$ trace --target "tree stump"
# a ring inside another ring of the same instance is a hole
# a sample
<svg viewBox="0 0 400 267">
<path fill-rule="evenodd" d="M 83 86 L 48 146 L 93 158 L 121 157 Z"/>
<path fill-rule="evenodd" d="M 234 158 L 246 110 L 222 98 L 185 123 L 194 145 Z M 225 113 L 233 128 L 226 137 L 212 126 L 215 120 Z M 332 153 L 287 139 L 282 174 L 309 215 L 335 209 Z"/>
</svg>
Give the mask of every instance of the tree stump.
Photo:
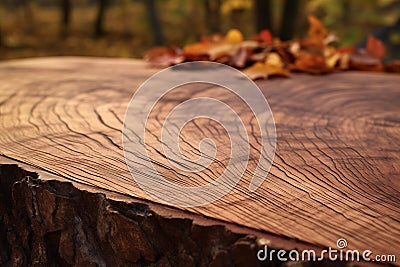
<svg viewBox="0 0 400 267">
<path fill-rule="evenodd" d="M 400 77 L 395 74 L 348 72 L 319 76 L 293 74 L 291 78 L 257 81 L 258 85 L 270 104 L 276 124 L 277 146 L 275 158 L 268 177 L 258 190 L 251 194 L 241 184 L 222 199 L 202 207 L 180 208 L 167 206 L 152 199 L 136 185 L 126 166 L 122 148 L 122 127 L 125 111 L 135 89 L 156 71 L 141 60 L 77 58 L 46 58 L 0 62 L 0 151 L 2 167 L 0 173 L 0 263 L 17 265 L 56 264 L 63 266 L 83 265 L 190 266 L 251 266 L 281 264 L 275 259 L 271 262 L 258 262 L 257 252 L 264 244 L 284 250 L 336 248 L 336 240 L 344 237 L 348 243 L 347 249 L 370 250 L 375 254 L 393 254 L 399 256 L 400 240 Z M 224 161 L 211 165 L 202 175 L 174 173 L 165 163 L 155 136 L 148 139 L 154 146 L 148 151 L 152 160 L 163 175 L 175 182 L 186 182 L 198 185 L 210 180 L 224 169 Z M 163 109 L 149 118 L 149 131 L 157 131 L 166 115 L 163 111 L 182 100 L 206 94 L 224 99 L 222 88 L 210 87 L 186 89 L 163 100 Z M 184 136 L 195 156 L 198 146 L 199 130 L 192 124 Z M 224 143 L 225 134 L 218 135 L 208 122 L 200 122 L 200 129 L 215 137 L 217 143 Z M 256 165 L 256 158 L 250 158 L 249 170 Z M 19 164 L 24 170 L 11 164 Z"/>
</svg>

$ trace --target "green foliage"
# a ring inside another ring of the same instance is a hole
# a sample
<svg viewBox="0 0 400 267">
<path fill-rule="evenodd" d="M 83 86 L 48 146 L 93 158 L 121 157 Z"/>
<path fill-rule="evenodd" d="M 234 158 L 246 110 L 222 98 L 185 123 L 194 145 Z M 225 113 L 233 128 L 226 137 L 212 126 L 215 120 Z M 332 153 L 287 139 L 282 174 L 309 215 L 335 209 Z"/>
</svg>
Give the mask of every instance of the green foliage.
<svg viewBox="0 0 400 267">
<path fill-rule="evenodd" d="M 312 13 L 322 19 L 323 23 L 330 29 L 337 33 L 341 38 L 341 43 L 346 44 L 352 44 L 360 42 L 364 36 L 378 26 L 383 25 L 393 25 L 399 17 L 399 8 L 390 8 L 390 6 L 400 2 L 399 0 L 316 0 L 309 0 L 305 8 L 307 12 Z"/>
</svg>

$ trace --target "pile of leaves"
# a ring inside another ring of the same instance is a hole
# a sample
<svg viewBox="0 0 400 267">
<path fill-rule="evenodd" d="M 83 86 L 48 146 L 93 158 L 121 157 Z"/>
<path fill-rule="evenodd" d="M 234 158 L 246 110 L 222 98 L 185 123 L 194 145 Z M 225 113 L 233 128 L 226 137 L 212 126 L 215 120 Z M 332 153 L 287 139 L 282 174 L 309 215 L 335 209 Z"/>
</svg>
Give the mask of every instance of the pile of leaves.
<svg viewBox="0 0 400 267">
<path fill-rule="evenodd" d="M 200 42 L 188 45 L 181 49 L 174 47 L 156 47 L 146 52 L 144 58 L 154 66 L 165 67 L 189 61 L 212 61 L 222 63 L 240 69 L 252 79 L 263 79 L 273 76 L 287 77 L 290 72 L 303 72 L 313 74 L 323 74 L 338 71 L 346 70 L 383 71 L 400 73 L 400 61 L 394 61 L 383 64 L 382 59 L 385 54 L 385 45 L 371 34 L 368 38 L 365 48 L 357 48 L 353 46 L 341 47 L 336 47 L 332 44 L 338 41 L 334 34 L 330 34 L 319 20 L 315 16 L 308 16 L 309 26 L 307 37 L 303 39 L 283 42 L 273 37 L 268 30 L 264 30 L 250 40 L 245 40 L 241 32 L 235 29 L 230 30 L 226 35 L 215 34 L 210 37 L 203 37 Z"/>
</svg>

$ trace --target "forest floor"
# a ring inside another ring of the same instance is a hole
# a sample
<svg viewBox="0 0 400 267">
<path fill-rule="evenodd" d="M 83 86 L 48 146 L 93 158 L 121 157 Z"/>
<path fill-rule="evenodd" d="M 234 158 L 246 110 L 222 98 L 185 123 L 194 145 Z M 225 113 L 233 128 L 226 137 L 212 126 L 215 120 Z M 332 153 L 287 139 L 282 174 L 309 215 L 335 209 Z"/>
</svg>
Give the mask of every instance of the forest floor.
<svg viewBox="0 0 400 267">
<path fill-rule="evenodd" d="M 146 7 L 142 2 L 125 2 L 108 7 L 104 21 L 105 34 L 100 37 L 94 37 L 94 24 L 98 7 L 94 5 L 73 5 L 70 24 L 68 30 L 68 35 L 64 36 L 61 33 L 61 22 L 60 9 L 56 6 L 47 7 L 35 5 L 31 5 L 26 8 L 7 8 L 0 6 L 0 60 L 8 59 L 49 56 L 92 56 L 137 58 L 142 56 L 144 51 L 154 46 L 152 30 L 148 20 Z M 202 11 L 201 6 L 171 6 L 174 2 L 164 2 L 158 9 L 159 18 L 165 44 L 179 46 L 196 41 L 203 35 L 208 34 L 205 25 L 205 15 Z M 244 13 L 240 19 L 246 22 L 241 30 L 250 37 L 254 34 L 253 29 L 253 24 L 248 22 L 252 20 L 252 15 L 249 11 Z M 225 31 L 232 25 L 221 25 L 221 31 Z M 229 17 L 224 20 L 229 22 Z"/>
<path fill-rule="evenodd" d="M 80 7 L 74 8 L 72 12 L 71 23 L 66 36 L 61 35 L 60 14 L 58 7 L 32 7 L 28 10 L 25 9 L 7 10 L 3 8 L 0 13 L 1 15 L 2 46 L 0 46 L 0 59 L 7 59 L 33 57 L 48 56 L 67 56 L 71 55 L 86 56 L 129 57 L 140 57 L 144 50 L 152 46 L 152 38 L 148 31 L 147 24 L 143 15 L 144 11 L 142 5 L 130 5 L 125 8 L 112 7 L 107 11 L 106 18 L 104 25 L 106 32 L 105 36 L 98 37 L 94 37 L 94 22 L 96 14 L 96 7 Z M 139 23 L 132 23 L 133 19 L 128 20 L 128 18 L 135 18 Z"/>
</svg>

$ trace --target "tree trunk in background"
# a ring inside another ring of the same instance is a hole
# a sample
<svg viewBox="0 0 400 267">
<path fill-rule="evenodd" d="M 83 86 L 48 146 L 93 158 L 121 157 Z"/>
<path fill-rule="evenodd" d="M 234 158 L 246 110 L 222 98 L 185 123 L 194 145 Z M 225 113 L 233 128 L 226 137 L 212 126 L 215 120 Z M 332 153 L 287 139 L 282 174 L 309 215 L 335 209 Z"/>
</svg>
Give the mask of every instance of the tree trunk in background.
<svg viewBox="0 0 400 267">
<path fill-rule="evenodd" d="M 94 33 L 96 37 L 102 36 L 105 33 L 103 23 L 104 25 L 104 18 L 106 9 L 108 4 L 108 0 L 98 0 L 98 11 L 95 23 L 95 29 Z"/>
<path fill-rule="evenodd" d="M 153 33 L 153 40 L 155 45 L 162 45 L 163 41 L 162 33 L 160 24 L 158 18 L 155 0 L 148 0 L 144 1 L 146 2 L 148 12 L 148 16 L 149 20 Z"/>
<path fill-rule="evenodd" d="M 255 3 L 254 9 L 256 21 L 256 29 L 258 32 L 264 29 L 268 29 L 268 30 L 272 31 L 272 17 L 271 0 L 255 0 L 254 5 Z"/>
<path fill-rule="evenodd" d="M 353 15 L 351 7 L 352 6 L 350 1 L 346 0 L 342 0 L 342 3 L 341 3 L 343 11 L 342 21 L 344 25 L 349 25 L 349 24 L 351 20 L 351 16 Z"/>
<path fill-rule="evenodd" d="M 62 36 L 66 36 L 68 33 L 69 23 L 70 25 L 71 11 L 72 6 L 71 4 L 71 0 L 61 0 L 61 34 Z"/>
<path fill-rule="evenodd" d="M 3 45 L 3 37 L 1 25 L 0 26 L 0 47 L 4 46 Z"/>
<path fill-rule="evenodd" d="M 282 18 L 281 22 L 280 35 L 281 40 L 287 40 L 292 39 L 294 35 L 297 16 L 298 14 L 301 1 L 299 0 L 286 0 L 284 4 Z"/>
<path fill-rule="evenodd" d="M 29 0 L 19 0 L 15 2 L 17 2 L 17 6 L 22 8 L 22 19 L 24 22 L 24 27 L 28 32 L 32 32 L 34 29 L 34 24 L 33 13 Z"/>
<path fill-rule="evenodd" d="M 206 0 L 204 1 L 205 13 L 206 22 L 208 33 L 214 34 L 213 33 L 221 32 L 220 31 L 220 27 L 221 19 L 220 14 L 221 0 Z"/>
</svg>

